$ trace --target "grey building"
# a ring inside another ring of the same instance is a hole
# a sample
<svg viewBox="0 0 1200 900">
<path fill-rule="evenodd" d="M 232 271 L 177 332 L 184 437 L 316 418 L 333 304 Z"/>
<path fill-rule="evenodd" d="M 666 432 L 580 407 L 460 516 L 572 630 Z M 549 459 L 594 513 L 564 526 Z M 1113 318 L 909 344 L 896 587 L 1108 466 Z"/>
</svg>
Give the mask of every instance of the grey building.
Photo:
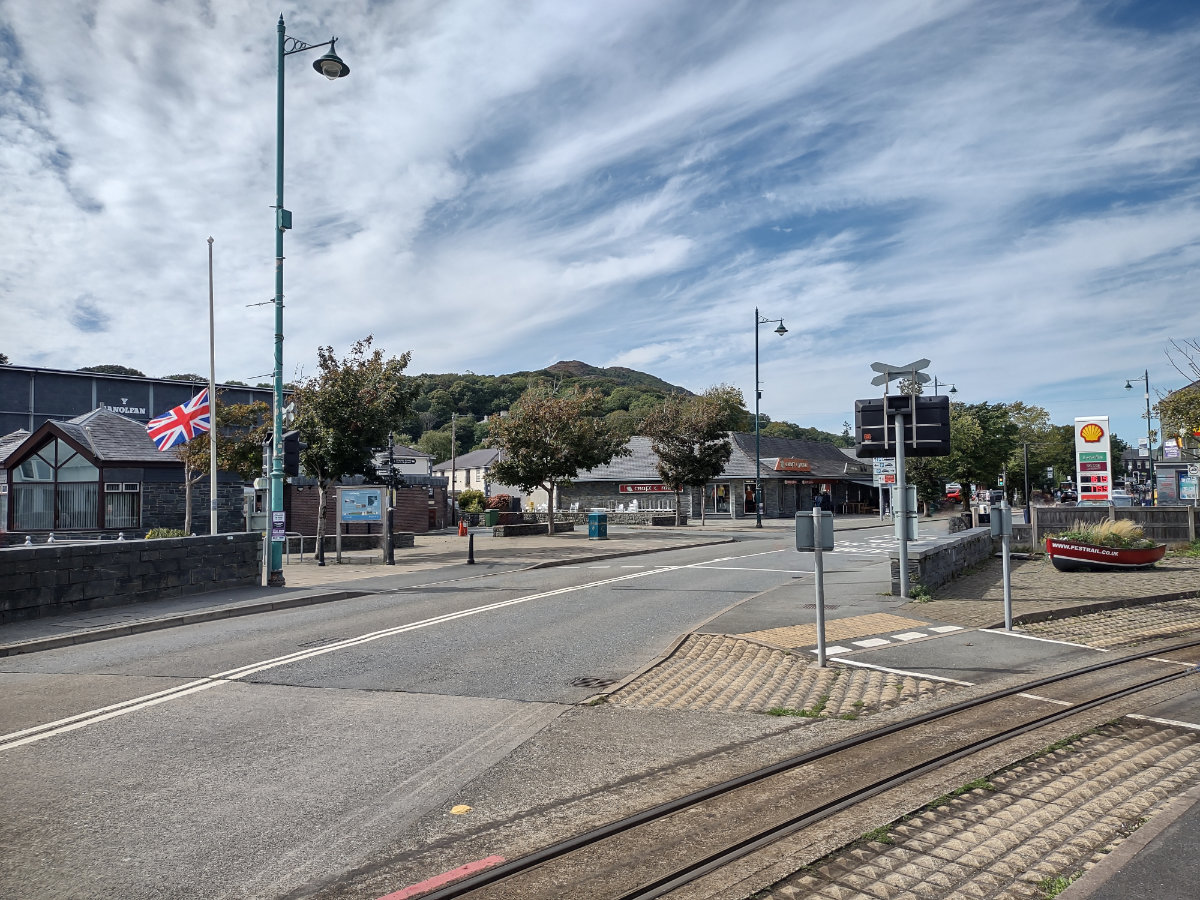
<svg viewBox="0 0 1200 900">
<path fill-rule="evenodd" d="M 872 485 L 871 464 L 851 458 L 830 443 L 760 436 L 758 481 L 762 483 L 762 516 L 791 518 L 799 511 L 812 510 L 813 498 L 829 492 L 835 512 L 863 512 L 878 508 L 878 490 Z M 674 509 L 675 495 L 663 485 L 657 471 L 657 460 L 648 437 L 634 436 L 627 445 L 631 455 L 614 459 L 610 464 L 578 474 L 573 484 L 561 489 L 557 507 L 562 510 L 600 508 L 619 510 Z M 721 474 L 702 489 L 691 489 L 681 494 L 682 512 L 691 519 L 699 519 L 703 508 L 704 516 L 738 518 L 759 515 L 755 473 L 755 435 L 751 433 L 731 433 L 732 455 Z"/>
<path fill-rule="evenodd" d="M 104 408 L 142 423 L 186 402 L 207 385 L 207 381 L 193 382 L 8 365 L 0 366 L 0 436 L 21 429 L 32 432 L 48 420 L 67 420 L 99 408 Z M 247 404 L 259 401 L 272 405 L 274 395 L 271 389 L 232 385 L 217 385 L 218 397 L 225 404 Z"/>
</svg>

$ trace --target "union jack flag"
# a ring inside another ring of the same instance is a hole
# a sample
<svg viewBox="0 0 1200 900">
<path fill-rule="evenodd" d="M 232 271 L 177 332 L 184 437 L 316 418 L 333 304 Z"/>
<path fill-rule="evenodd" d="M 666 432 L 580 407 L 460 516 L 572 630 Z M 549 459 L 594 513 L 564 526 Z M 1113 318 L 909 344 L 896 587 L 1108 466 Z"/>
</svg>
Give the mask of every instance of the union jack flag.
<svg viewBox="0 0 1200 900">
<path fill-rule="evenodd" d="M 149 435 L 155 442 L 160 452 L 192 439 L 201 433 L 208 432 L 211 426 L 210 409 L 208 390 L 204 389 L 189 401 L 149 421 L 146 427 Z"/>
</svg>

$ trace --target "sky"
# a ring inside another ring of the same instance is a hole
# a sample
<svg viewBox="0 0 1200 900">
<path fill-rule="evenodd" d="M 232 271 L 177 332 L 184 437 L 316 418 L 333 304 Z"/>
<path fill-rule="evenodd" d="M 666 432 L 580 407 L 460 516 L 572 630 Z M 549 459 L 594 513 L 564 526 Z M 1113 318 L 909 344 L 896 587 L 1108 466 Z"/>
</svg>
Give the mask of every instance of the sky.
<svg viewBox="0 0 1200 900">
<path fill-rule="evenodd" d="M 285 239 L 284 378 L 313 375 L 319 345 L 342 354 L 368 333 L 391 356 L 412 351 L 408 372 L 502 374 L 569 360 L 635 368 L 697 392 L 720 383 L 738 387 L 753 410 L 756 330 L 764 415 L 840 433 L 858 398 L 879 396 L 870 364 L 932 360 L 926 371 L 967 403 L 1020 401 L 1044 407 L 1056 424 L 1104 414 L 1129 442 L 1146 433 L 1143 373 L 1148 371 L 1152 398 L 1190 382 L 1168 360 L 1169 341 L 1200 338 L 1200 5 L 1190 0 L 1003 0 L 775 0 L 346 0 L 273 5 L 251 0 L 0 0 L 0 222 L 0 350 L 15 364 L 69 369 L 113 362 L 156 376 L 208 370 L 209 236 L 212 240 L 217 381 L 267 382 L 274 364 L 277 23 L 282 11 L 288 37 L 316 45 L 333 36 L 351 74 L 330 82 L 312 70 L 324 47 L 285 58 L 285 206 L 294 217 Z"/>
</svg>

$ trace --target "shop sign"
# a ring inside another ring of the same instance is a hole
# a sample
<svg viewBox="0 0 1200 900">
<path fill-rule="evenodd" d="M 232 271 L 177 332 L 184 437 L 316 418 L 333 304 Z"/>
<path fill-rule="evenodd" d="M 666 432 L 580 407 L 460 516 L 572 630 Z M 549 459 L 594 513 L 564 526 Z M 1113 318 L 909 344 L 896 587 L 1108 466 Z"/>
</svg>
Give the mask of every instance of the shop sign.
<svg viewBox="0 0 1200 900">
<path fill-rule="evenodd" d="M 1111 451 L 1109 421 L 1107 416 L 1094 417 L 1075 418 L 1075 436 L 1076 466 L 1079 488 L 1078 497 L 1080 501 L 1091 500 L 1104 501 L 1109 499 L 1111 484 Z"/>
<path fill-rule="evenodd" d="M 789 458 L 779 458 L 774 465 L 774 471 L 803 472 L 811 472 L 811 467 L 807 459 Z"/>
<path fill-rule="evenodd" d="M 665 485 L 658 483 L 656 484 L 619 484 L 618 489 L 619 493 L 626 494 L 653 493 L 674 493 L 671 489 Z"/>
</svg>

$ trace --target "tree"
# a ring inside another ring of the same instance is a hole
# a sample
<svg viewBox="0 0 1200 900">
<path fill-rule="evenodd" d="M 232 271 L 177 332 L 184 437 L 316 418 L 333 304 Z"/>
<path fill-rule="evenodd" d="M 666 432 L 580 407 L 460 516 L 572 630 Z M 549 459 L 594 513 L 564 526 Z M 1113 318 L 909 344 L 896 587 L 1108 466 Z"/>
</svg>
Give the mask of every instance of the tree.
<svg viewBox="0 0 1200 900">
<path fill-rule="evenodd" d="M 682 491 L 684 487 L 703 487 L 722 472 L 732 453 L 732 447 L 727 428 L 729 416 L 728 389 L 723 386 L 711 388 L 702 395 L 684 398 L 678 395 L 669 397 L 643 424 L 646 435 L 650 437 L 652 449 L 658 457 L 657 470 L 664 484 L 673 490 L 676 496 L 676 525 L 680 524 Z M 702 524 L 704 520 L 704 507 L 702 503 Z"/>
<path fill-rule="evenodd" d="M 373 449 L 387 444 L 389 432 L 398 430 L 408 413 L 416 389 L 403 374 L 412 354 L 407 352 L 399 357 L 386 358 L 382 349 L 372 349 L 372 335 L 354 343 L 345 359 L 338 360 L 330 346 L 318 347 L 318 374 L 295 385 L 293 396 L 297 410 L 295 426 L 307 448 L 301 452 L 301 467 L 318 481 L 317 555 L 322 562 L 329 488 L 342 477 L 371 472 Z"/>
<path fill-rule="evenodd" d="M 578 472 L 606 464 L 616 457 L 629 454 L 625 435 L 611 430 L 600 414 L 602 410 L 602 397 L 597 391 L 574 388 L 559 394 L 549 384 L 542 383 L 528 389 L 512 407 L 508 416 L 491 419 L 491 443 L 500 449 L 499 459 L 490 467 L 491 479 L 498 483 L 517 486 L 527 491 L 542 487 L 548 495 L 549 533 L 554 534 L 554 511 L 557 486 L 569 484 Z"/>
<path fill-rule="evenodd" d="M 181 374 L 165 375 L 161 377 L 165 380 L 172 380 L 197 383 L 203 383 L 207 384 L 209 378 L 193 373 L 185 373 Z"/>
<path fill-rule="evenodd" d="M 261 472 L 262 444 L 270 434 L 270 426 L 266 421 L 270 411 L 269 406 L 262 401 L 249 404 L 223 404 L 218 397 L 215 407 L 216 426 L 218 430 L 217 451 L 218 471 L 236 472 L 245 481 L 251 481 Z M 210 435 L 205 433 L 176 448 L 174 453 L 184 465 L 185 505 L 184 530 L 190 533 L 192 521 L 192 488 L 204 475 L 210 475 Z"/>
<path fill-rule="evenodd" d="M 0 365 L 9 365 L 9 359 L 6 354 L 0 353 Z"/>
<path fill-rule="evenodd" d="M 94 366 L 82 367 L 76 371 L 104 374 L 123 375 L 145 377 L 144 373 L 137 369 L 115 364 L 103 364 Z"/>
</svg>

